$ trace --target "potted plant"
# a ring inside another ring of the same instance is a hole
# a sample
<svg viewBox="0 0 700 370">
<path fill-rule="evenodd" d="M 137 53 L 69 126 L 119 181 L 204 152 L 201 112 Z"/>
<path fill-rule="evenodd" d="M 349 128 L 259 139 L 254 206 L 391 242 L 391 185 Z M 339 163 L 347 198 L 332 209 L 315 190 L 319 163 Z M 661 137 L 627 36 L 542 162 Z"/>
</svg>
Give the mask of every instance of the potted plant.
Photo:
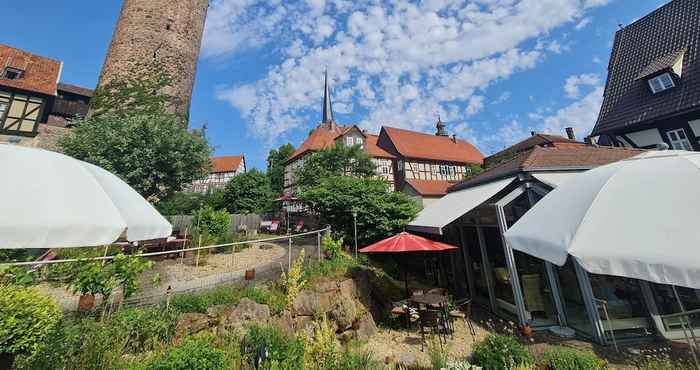
<svg viewBox="0 0 700 370">
<path fill-rule="evenodd" d="M 56 303 L 48 297 L 41 295 L 32 289 L 9 285 L 0 285 L 0 369 L 11 369 L 16 355 L 21 354 L 33 355 L 60 320 L 61 313 Z"/>
<path fill-rule="evenodd" d="M 94 306 L 95 296 L 101 293 L 104 303 L 111 294 L 114 287 L 114 282 L 111 275 L 108 270 L 104 268 L 99 262 L 93 261 L 89 262 L 80 262 L 75 265 L 74 270 L 74 274 L 70 283 L 74 293 L 81 295 L 79 299 L 79 310 L 83 312 L 90 311 Z"/>
<path fill-rule="evenodd" d="M 254 279 L 255 277 L 255 269 L 253 268 L 251 269 L 247 269 L 245 272 L 245 280 L 249 281 Z"/>
</svg>

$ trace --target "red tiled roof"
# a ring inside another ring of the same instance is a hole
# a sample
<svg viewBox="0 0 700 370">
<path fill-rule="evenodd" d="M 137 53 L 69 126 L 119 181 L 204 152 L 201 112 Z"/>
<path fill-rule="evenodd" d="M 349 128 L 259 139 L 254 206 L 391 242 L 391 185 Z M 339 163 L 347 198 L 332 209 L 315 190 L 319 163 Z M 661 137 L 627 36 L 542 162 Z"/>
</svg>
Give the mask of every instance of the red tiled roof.
<svg viewBox="0 0 700 370">
<path fill-rule="evenodd" d="M 57 86 L 61 71 L 62 66 L 62 62 L 50 59 L 2 44 L 0 44 L 0 72 L 7 66 L 23 70 L 21 78 L 11 80 L 7 79 L 0 79 L 0 86 L 4 86 L 47 95 L 55 96 L 57 92 Z"/>
<path fill-rule="evenodd" d="M 366 143 L 367 153 L 374 157 L 391 158 L 395 158 L 395 156 L 383 149 L 377 145 L 378 137 L 379 136 L 365 133 L 366 139 Z"/>
<path fill-rule="evenodd" d="M 290 156 L 287 160 L 287 163 L 310 151 L 319 151 L 330 147 L 334 144 L 334 140 L 340 135 L 348 131 L 352 126 L 335 126 L 335 128 L 331 130 L 327 125 L 321 124 L 312 131 L 309 136 Z"/>
<path fill-rule="evenodd" d="M 442 181 L 426 180 L 410 179 L 406 179 L 407 183 L 420 194 L 424 196 L 436 195 L 437 196 L 442 196 L 446 194 L 449 187 L 454 184 L 454 182 Z"/>
<path fill-rule="evenodd" d="M 449 192 L 469 187 L 521 172 L 544 170 L 561 170 L 588 169 L 611 163 L 638 155 L 645 150 L 637 149 L 586 145 L 584 146 L 573 146 L 544 148 L 537 146 L 509 160 L 499 164 L 477 175 L 450 187 Z"/>
<path fill-rule="evenodd" d="M 476 163 L 481 164 L 484 158 L 481 152 L 468 142 L 458 139 L 454 142 L 451 137 L 439 136 L 396 128 L 388 127 L 383 127 L 381 131 L 387 134 L 399 153 L 403 156 L 410 158 L 457 162 L 462 163 Z"/>
<path fill-rule="evenodd" d="M 227 156 L 211 157 L 210 160 L 212 167 L 212 173 L 231 172 L 235 171 L 240 167 L 241 162 L 245 160 L 244 155 L 238 156 Z"/>
</svg>

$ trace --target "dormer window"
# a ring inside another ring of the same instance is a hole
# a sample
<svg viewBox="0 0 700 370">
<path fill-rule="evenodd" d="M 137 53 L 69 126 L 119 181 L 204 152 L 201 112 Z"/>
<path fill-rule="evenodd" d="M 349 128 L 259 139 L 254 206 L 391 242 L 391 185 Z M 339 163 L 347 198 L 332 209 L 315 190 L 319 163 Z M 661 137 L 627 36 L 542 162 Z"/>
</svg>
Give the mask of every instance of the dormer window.
<svg viewBox="0 0 700 370">
<path fill-rule="evenodd" d="M 673 79 L 668 72 L 655 77 L 648 80 L 648 83 L 651 89 L 653 94 L 656 94 L 660 92 L 671 88 L 675 86 Z"/>
<path fill-rule="evenodd" d="M 354 141 L 352 136 L 347 136 L 346 139 L 346 145 L 348 146 L 352 146 L 354 145 Z"/>
<path fill-rule="evenodd" d="M 2 74 L 2 78 L 4 79 L 13 80 L 21 78 L 23 73 L 23 70 L 11 67 L 5 67 Z"/>
</svg>

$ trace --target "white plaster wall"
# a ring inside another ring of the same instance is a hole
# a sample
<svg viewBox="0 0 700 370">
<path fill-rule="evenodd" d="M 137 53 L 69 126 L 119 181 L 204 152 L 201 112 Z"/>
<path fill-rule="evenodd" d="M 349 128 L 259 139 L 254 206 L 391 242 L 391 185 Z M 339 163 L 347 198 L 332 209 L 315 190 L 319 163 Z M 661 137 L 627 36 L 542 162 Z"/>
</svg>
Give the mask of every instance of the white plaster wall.
<svg viewBox="0 0 700 370">
<path fill-rule="evenodd" d="M 692 121 L 689 121 L 689 125 L 693 131 L 693 134 L 696 136 L 700 136 L 700 119 Z"/>
<path fill-rule="evenodd" d="M 663 140 L 657 129 L 651 129 L 647 130 L 639 131 L 626 134 L 626 136 L 632 140 L 637 146 L 642 146 L 655 145 L 659 143 L 663 142 Z"/>
</svg>

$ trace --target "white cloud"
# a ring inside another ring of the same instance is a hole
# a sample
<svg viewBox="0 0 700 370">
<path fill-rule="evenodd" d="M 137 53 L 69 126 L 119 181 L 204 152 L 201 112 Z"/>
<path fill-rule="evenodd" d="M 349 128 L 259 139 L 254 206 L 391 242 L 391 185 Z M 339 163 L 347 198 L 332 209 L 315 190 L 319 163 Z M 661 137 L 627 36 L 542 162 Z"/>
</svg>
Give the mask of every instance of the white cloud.
<svg viewBox="0 0 700 370">
<path fill-rule="evenodd" d="M 602 103 L 604 87 L 597 76 L 588 74 L 584 74 L 576 76 L 572 76 L 567 79 L 564 88 L 568 95 L 578 97 L 580 93 L 580 87 L 585 85 L 591 90 L 583 97 L 567 106 L 557 110 L 551 114 L 546 114 L 546 109 L 533 113 L 529 114 L 530 118 L 539 122 L 538 127 L 540 131 L 561 135 L 563 134 L 566 127 L 573 127 L 579 138 L 581 138 L 589 134 L 595 124 Z"/>
<path fill-rule="evenodd" d="M 582 74 L 568 77 L 565 83 L 564 89 L 568 97 L 573 98 L 578 98 L 580 95 L 580 90 L 581 86 L 596 86 L 600 85 L 600 78 L 595 74 Z"/>
<path fill-rule="evenodd" d="M 587 8 L 606 4 L 609 0 L 442 0 L 378 2 L 367 3 L 344 0 L 310 0 L 303 2 L 240 0 L 212 0 L 203 43 L 203 56 L 208 58 L 239 54 L 254 48 L 271 47 L 280 62 L 269 66 L 264 78 L 246 84 L 230 85 L 217 92 L 218 98 L 230 102 L 246 121 L 252 134 L 269 142 L 294 129 L 306 129 L 317 123 L 322 92 L 322 73 L 324 66 L 328 66 L 336 107 L 345 111 L 358 110 L 367 113 L 359 124 L 364 128 L 375 129 L 384 124 L 420 130 L 431 130 L 434 123 L 434 111 L 440 113 L 446 121 L 460 121 L 484 109 L 484 93 L 490 86 L 519 72 L 534 68 L 550 53 L 560 53 L 568 49 L 557 40 L 528 47 L 526 41 L 547 37 L 554 28 L 584 20 Z"/>
<path fill-rule="evenodd" d="M 505 91 L 499 95 L 495 100 L 491 102 L 491 104 L 496 105 L 503 103 L 508 101 L 512 95 L 513 94 L 509 91 Z"/>
<path fill-rule="evenodd" d="M 587 17 L 582 19 L 575 25 L 575 29 L 577 30 L 580 30 L 584 28 L 591 23 L 592 19 L 589 17 Z"/>
</svg>

